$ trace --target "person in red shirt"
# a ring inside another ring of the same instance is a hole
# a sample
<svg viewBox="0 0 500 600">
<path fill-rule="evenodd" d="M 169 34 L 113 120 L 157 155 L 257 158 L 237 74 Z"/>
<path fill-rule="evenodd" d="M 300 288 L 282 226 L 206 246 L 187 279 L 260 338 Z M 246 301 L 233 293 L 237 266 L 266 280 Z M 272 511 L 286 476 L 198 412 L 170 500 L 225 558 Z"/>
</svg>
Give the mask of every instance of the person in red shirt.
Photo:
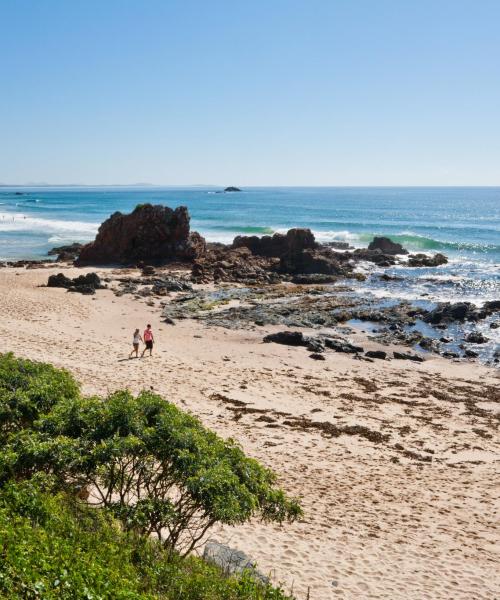
<svg viewBox="0 0 500 600">
<path fill-rule="evenodd" d="M 150 356 L 152 356 L 152 351 L 154 342 L 154 338 L 150 323 L 149 325 L 148 323 L 146 330 L 145 330 L 143 335 L 143 339 L 145 343 L 145 347 L 141 355 L 141 359 L 143 357 L 147 349 L 148 351 L 149 349 Z"/>
</svg>

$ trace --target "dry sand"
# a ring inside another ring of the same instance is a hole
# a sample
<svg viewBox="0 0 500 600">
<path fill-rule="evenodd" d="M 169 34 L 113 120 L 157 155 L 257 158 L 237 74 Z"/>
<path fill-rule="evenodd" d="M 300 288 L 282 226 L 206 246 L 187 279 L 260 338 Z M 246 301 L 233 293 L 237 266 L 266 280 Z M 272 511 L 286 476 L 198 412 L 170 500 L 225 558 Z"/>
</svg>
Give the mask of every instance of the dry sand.
<svg viewBox="0 0 500 600">
<path fill-rule="evenodd" d="M 1 351 L 13 351 L 20 356 L 47 361 L 70 370 L 82 384 L 85 392 L 102 394 L 125 386 L 135 392 L 150 387 L 194 414 L 221 435 L 235 438 L 248 453 L 274 469 L 287 493 L 300 496 L 306 514 L 303 521 L 283 528 L 257 523 L 212 532 L 211 537 L 244 551 L 256 560 L 261 571 L 269 573 L 302 600 L 309 594 L 311 599 L 491 599 L 500 597 L 499 562 L 499 372 L 471 363 L 455 363 L 434 357 L 421 364 L 398 361 L 361 362 L 342 354 L 329 353 L 325 362 L 311 361 L 306 350 L 260 342 L 270 328 L 247 332 L 208 328 L 192 320 L 170 326 L 160 322 L 160 311 L 128 296 L 117 298 L 107 289 L 89 297 L 40 286 L 53 271 L 75 276 L 74 269 L 0 270 L 0 275 L 0 327 Z M 156 334 L 155 357 L 126 361 L 134 327 L 142 327 L 150 321 Z M 338 427 L 361 426 L 342 433 Z M 370 346 L 360 334 L 353 339 Z"/>
</svg>

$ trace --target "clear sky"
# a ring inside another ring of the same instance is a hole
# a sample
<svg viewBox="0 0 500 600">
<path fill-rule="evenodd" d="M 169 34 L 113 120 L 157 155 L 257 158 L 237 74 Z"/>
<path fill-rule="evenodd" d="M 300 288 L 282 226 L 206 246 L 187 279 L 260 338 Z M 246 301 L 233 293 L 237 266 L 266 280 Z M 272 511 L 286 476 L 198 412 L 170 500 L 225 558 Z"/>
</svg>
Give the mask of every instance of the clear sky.
<svg viewBox="0 0 500 600">
<path fill-rule="evenodd" d="M 147 182 L 159 184 L 282 185 L 500 185 L 500 0 L 0 0 L 0 183 L 35 182 L 101 184 Z"/>
</svg>

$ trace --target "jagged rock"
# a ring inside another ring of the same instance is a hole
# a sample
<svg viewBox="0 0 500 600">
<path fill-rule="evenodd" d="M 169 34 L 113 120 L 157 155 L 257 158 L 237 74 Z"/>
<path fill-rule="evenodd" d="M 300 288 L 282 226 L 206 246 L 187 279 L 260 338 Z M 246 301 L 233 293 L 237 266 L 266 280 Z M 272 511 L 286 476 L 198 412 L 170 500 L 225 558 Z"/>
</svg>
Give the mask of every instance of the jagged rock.
<svg viewBox="0 0 500 600">
<path fill-rule="evenodd" d="M 490 340 L 480 332 L 471 332 L 465 337 L 465 341 L 469 343 L 478 344 L 482 344 L 486 343 Z"/>
<path fill-rule="evenodd" d="M 374 238 L 368 247 L 368 250 L 380 250 L 384 254 L 393 255 L 404 254 L 408 254 L 408 252 L 401 244 L 393 242 L 393 241 L 386 237 L 374 237 Z"/>
<path fill-rule="evenodd" d="M 428 256 L 421 253 L 410 255 L 408 261 L 408 266 L 413 267 L 434 267 L 442 265 L 448 263 L 448 260 L 446 256 L 440 253 L 438 253 L 433 256 Z"/>
<path fill-rule="evenodd" d="M 357 261 L 365 261 L 372 262 L 382 267 L 388 267 L 392 266 L 396 264 L 395 256 L 390 254 L 384 253 L 379 249 L 372 250 L 368 249 L 364 249 L 358 248 L 352 254 L 352 258 Z"/>
<path fill-rule="evenodd" d="M 272 236 L 237 236 L 233 241 L 232 248 L 247 247 L 253 255 L 280 258 L 286 254 L 297 254 L 306 249 L 314 249 L 318 246 L 310 229 L 304 229 L 298 228 L 291 229 L 285 234 L 276 233 Z"/>
<path fill-rule="evenodd" d="M 385 360 L 387 356 L 387 353 L 383 351 L 377 350 L 370 350 L 365 353 L 365 357 L 366 356 L 370 358 Z"/>
<path fill-rule="evenodd" d="M 465 357 L 470 358 L 477 358 L 479 355 L 479 353 L 473 350 L 469 349 L 465 349 L 464 354 Z"/>
<path fill-rule="evenodd" d="M 48 253 L 49 256 L 53 256 L 56 255 L 56 262 L 70 262 L 74 261 L 79 254 L 83 245 L 75 242 L 75 243 L 68 245 L 57 247 L 52 248 Z"/>
<path fill-rule="evenodd" d="M 346 353 L 363 353 L 363 348 L 359 346 L 356 346 L 344 340 L 341 340 L 329 338 L 325 338 L 324 343 L 326 347 L 333 350 L 337 352 Z"/>
<path fill-rule="evenodd" d="M 206 241 L 196 232 L 191 233 L 189 224 L 190 218 L 186 207 L 181 206 L 173 210 L 166 206 L 138 205 L 131 214 L 116 212 L 101 224 L 95 241 L 82 247 L 76 265 L 93 264 L 132 264 L 140 261 L 163 262 L 170 260 L 192 260 L 206 254 Z"/>
<path fill-rule="evenodd" d="M 96 273 L 89 273 L 85 275 L 81 275 L 73 279 L 67 277 L 62 273 L 49 276 L 47 284 L 47 287 L 53 287 L 64 288 L 71 292 L 75 292 L 85 294 L 94 294 L 96 289 L 102 289 L 105 287 Z"/>
<path fill-rule="evenodd" d="M 283 331 L 265 336 L 263 340 L 266 343 L 272 342 L 280 344 L 295 346 L 307 346 L 309 342 L 308 338 L 304 336 L 302 332 L 288 331 Z"/>
<path fill-rule="evenodd" d="M 475 307 L 471 302 L 460 302 L 452 304 L 448 303 L 443 303 L 439 305 L 433 310 L 428 313 L 424 318 L 425 323 L 437 324 L 442 322 L 461 321 L 467 320 L 468 316 L 474 311 Z"/>
<path fill-rule="evenodd" d="M 393 355 L 395 359 L 404 360 L 408 360 L 418 362 L 424 362 L 424 358 L 416 354 L 395 351 L 394 350 Z"/>
<path fill-rule="evenodd" d="M 59 274 L 50 275 L 48 279 L 47 286 L 48 287 L 69 288 L 73 285 L 73 281 L 62 273 L 57 273 Z"/>
<path fill-rule="evenodd" d="M 288 253 L 280 258 L 279 272 L 293 274 L 313 274 L 336 275 L 345 275 L 349 270 L 336 259 L 335 254 L 328 250 L 312 250 L 308 249 L 297 253 Z"/>
<path fill-rule="evenodd" d="M 314 338 L 309 338 L 308 340 L 307 349 L 312 352 L 315 353 L 321 353 L 325 351 L 325 346 L 322 340 Z"/>
<path fill-rule="evenodd" d="M 231 548 L 223 544 L 209 540 L 205 546 L 203 554 L 203 559 L 207 562 L 217 565 L 224 573 L 228 575 L 245 572 L 249 574 L 255 579 L 264 583 L 268 583 L 268 578 L 259 572 L 256 568 L 255 562 L 243 552 Z"/>
</svg>

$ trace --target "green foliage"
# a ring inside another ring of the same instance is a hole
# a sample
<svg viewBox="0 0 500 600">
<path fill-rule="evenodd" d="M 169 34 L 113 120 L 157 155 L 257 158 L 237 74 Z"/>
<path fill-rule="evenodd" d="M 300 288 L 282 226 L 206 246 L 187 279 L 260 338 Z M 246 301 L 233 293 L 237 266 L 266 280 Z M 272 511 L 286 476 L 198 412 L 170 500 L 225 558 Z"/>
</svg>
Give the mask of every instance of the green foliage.
<svg viewBox="0 0 500 600">
<path fill-rule="evenodd" d="M 78 397 L 79 393 L 78 386 L 70 374 L 65 371 L 57 369 L 48 364 L 34 362 L 27 360 L 17 359 L 11 353 L 0 355 L 0 444 L 4 443 L 9 433 L 31 426 L 35 420 L 48 411 L 59 402 Z"/>
<path fill-rule="evenodd" d="M 159 396 L 145 391 L 135 398 L 128 391 L 116 392 L 106 399 L 82 397 L 72 376 L 49 365 L 16 359 L 10 354 L 0 356 L 0 598 L 75 598 L 256 599 L 283 599 L 281 591 L 255 583 L 249 575 L 226 578 L 216 569 L 189 555 L 214 523 L 239 524 L 255 517 L 279 523 L 296 520 L 302 513 L 299 504 L 277 487 L 275 474 L 247 456 L 233 440 L 224 440 L 203 426 L 200 421 Z M 80 500 L 90 495 L 90 505 Z"/>
<path fill-rule="evenodd" d="M 126 391 L 114 393 L 106 399 L 77 397 L 61 401 L 35 424 L 32 431 L 13 436 L 8 446 L 11 463 L 2 465 L 9 476 L 26 477 L 41 471 L 55 475 L 61 484 L 85 488 L 90 486 L 100 504 L 114 511 L 128 529 L 147 534 L 155 533 L 167 548 L 187 554 L 197 546 L 209 528 L 216 523 L 237 524 L 259 515 L 263 520 L 280 522 L 293 520 L 301 514 L 297 502 L 288 498 L 275 484 L 275 474 L 244 454 L 232 440 L 224 440 L 205 428 L 199 420 L 154 394 L 145 391 L 136 398 Z"/>
<path fill-rule="evenodd" d="M 53 494 L 46 482 L 10 483 L 0 490 L 0 597 L 16 600 L 44 599 L 121 600 L 285 600 L 286 596 L 278 589 L 256 583 L 248 576 L 226 577 L 216 568 L 195 557 L 181 560 L 175 556 L 167 562 L 159 545 L 150 539 L 122 531 L 117 522 L 104 511 L 75 501 L 72 497 L 62 493 Z"/>
</svg>

